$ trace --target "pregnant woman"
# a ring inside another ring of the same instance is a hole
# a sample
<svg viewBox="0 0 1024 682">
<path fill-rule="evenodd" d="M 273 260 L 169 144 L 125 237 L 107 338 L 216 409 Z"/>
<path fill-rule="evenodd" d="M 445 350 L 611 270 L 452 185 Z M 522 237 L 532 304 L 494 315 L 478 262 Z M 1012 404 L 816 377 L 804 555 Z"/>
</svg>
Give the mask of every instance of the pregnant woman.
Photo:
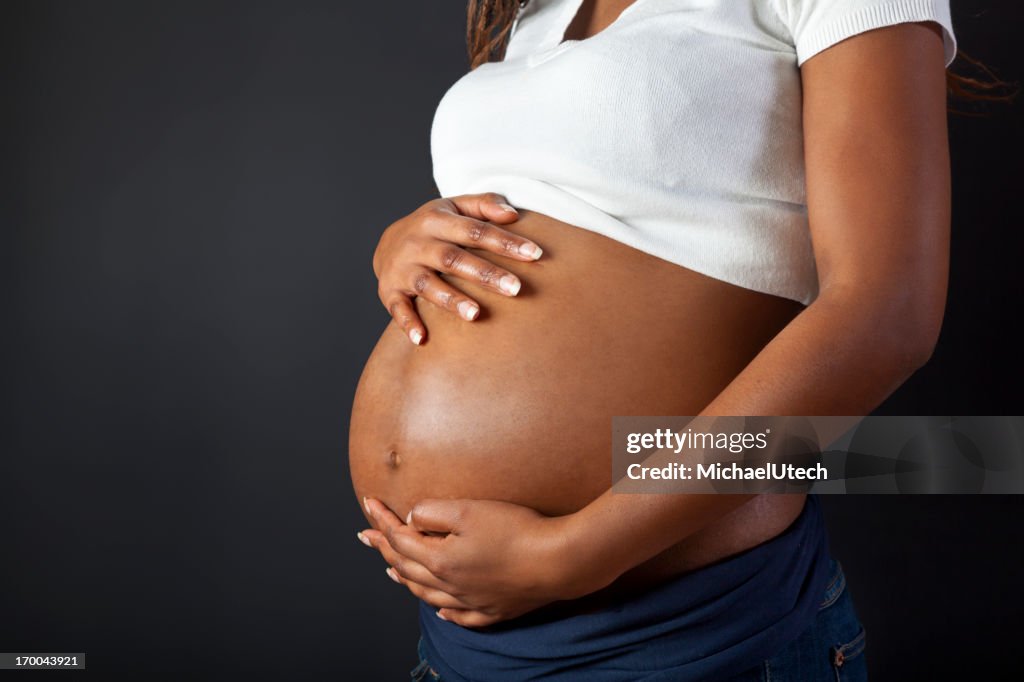
<svg viewBox="0 0 1024 682">
<path fill-rule="evenodd" d="M 840 566 L 831 558 L 817 500 L 802 494 L 618 494 L 611 491 L 610 423 L 615 415 L 867 415 L 928 358 L 939 334 L 946 294 L 950 207 L 945 68 L 957 54 L 947 1 L 939 0 L 480 0 L 469 3 L 473 68 L 446 93 L 435 114 L 431 144 L 438 197 L 387 228 L 373 257 L 382 301 L 393 316 L 367 363 L 353 404 L 349 461 L 354 487 L 372 526 L 358 535 L 388 562 L 388 575 L 420 598 L 419 679 L 450 682 L 520 680 L 802 680 L 865 679 L 864 639 Z"/>
</svg>

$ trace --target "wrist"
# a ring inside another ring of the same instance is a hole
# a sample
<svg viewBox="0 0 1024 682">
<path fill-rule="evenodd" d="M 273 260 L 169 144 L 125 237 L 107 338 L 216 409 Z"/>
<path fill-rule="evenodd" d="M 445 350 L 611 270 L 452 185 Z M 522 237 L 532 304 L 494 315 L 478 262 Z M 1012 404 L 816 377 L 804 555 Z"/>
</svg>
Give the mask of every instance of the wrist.
<svg viewBox="0 0 1024 682">
<path fill-rule="evenodd" d="M 558 599 L 573 599 L 581 597 L 606 587 L 627 570 L 629 566 L 620 566 L 621 558 L 607 542 L 607 537 L 601 533 L 584 509 L 574 513 L 552 518 L 554 534 L 551 538 L 550 565 L 554 567 L 554 591 Z"/>
</svg>

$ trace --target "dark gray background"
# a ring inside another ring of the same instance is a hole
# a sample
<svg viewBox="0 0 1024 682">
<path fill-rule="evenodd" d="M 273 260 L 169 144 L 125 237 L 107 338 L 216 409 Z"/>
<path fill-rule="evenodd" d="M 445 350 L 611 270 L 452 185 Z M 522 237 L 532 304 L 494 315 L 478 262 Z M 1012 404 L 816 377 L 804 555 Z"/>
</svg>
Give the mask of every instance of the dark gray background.
<svg viewBox="0 0 1024 682">
<path fill-rule="evenodd" d="M 381 559 L 354 539 L 362 521 L 346 474 L 346 425 L 356 378 L 387 318 L 377 302 L 369 255 L 382 228 L 434 195 L 428 145 L 433 107 L 464 69 L 464 2 L 214 1 L 161 2 L 24 0 L 0 2 L 0 152 L 5 364 L 0 490 L 0 651 L 86 651 L 92 678 L 127 670 L 149 679 L 247 674 L 255 678 L 401 680 L 415 661 L 415 601 L 387 579 Z M 843 562 L 869 635 L 868 656 L 875 680 L 985 678 L 1020 654 L 1021 499 L 991 497 L 849 497 L 824 499 L 834 552 Z M 879 411 L 886 414 L 1021 414 L 1019 339 L 1008 329 L 1019 313 L 1024 119 L 1019 106 L 994 108 L 992 117 L 951 120 L 955 174 L 953 286 L 944 331 L 934 359 Z M 960 46 L 1011 79 L 1024 76 L 1018 49 L 1022 13 L 1015 1 L 953 2 Z"/>
</svg>

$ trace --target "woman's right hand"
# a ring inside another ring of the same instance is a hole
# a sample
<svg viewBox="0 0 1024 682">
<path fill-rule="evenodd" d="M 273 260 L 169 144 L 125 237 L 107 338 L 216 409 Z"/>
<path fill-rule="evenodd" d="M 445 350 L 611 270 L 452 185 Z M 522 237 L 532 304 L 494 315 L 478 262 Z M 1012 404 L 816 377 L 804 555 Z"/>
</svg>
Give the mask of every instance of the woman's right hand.
<svg viewBox="0 0 1024 682">
<path fill-rule="evenodd" d="M 507 224 L 519 219 L 516 211 L 500 194 L 486 193 L 434 199 L 385 229 L 374 253 L 373 268 L 378 280 L 378 292 L 380 299 L 395 321 L 415 345 L 422 343 L 427 332 L 413 304 L 413 298 L 421 297 L 469 321 L 476 319 L 481 308 L 477 302 L 439 276 L 443 273 L 472 281 L 506 296 L 515 296 L 522 285 L 517 276 L 470 252 L 463 247 L 470 247 L 525 261 L 537 260 L 542 254 L 541 248 L 531 241 L 499 227 L 493 223 Z"/>
</svg>

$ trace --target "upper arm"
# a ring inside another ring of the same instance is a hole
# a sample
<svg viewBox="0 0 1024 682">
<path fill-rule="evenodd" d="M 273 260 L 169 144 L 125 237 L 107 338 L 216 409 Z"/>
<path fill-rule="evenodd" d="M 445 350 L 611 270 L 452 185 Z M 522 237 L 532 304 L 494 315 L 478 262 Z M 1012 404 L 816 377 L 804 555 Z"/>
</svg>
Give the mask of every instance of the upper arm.
<svg viewBox="0 0 1024 682">
<path fill-rule="evenodd" d="M 846 291 L 868 300 L 884 301 L 902 314 L 910 310 L 926 333 L 937 336 L 944 309 L 948 268 L 951 188 L 946 109 L 945 60 L 941 30 L 936 22 L 900 23 L 860 33 L 837 43 L 808 59 L 802 66 L 804 144 L 808 217 L 823 296 L 830 291 Z"/>
</svg>

